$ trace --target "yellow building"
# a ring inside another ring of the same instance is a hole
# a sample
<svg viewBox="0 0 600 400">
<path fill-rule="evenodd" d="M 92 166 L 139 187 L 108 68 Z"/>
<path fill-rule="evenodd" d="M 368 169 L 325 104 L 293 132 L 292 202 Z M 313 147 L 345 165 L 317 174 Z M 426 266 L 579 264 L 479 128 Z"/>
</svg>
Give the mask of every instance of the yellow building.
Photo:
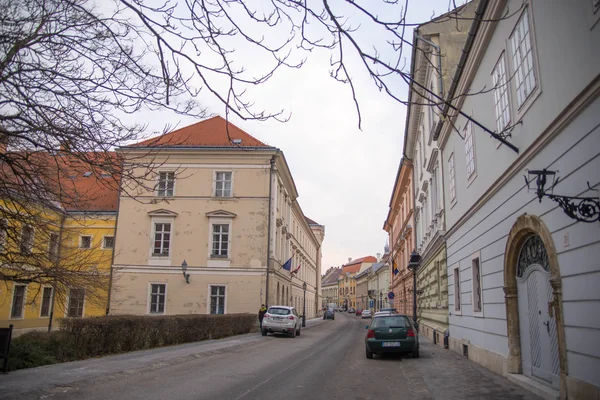
<svg viewBox="0 0 600 400">
<path fill-rule="evenodd" d="M 371 256 L 368 256 L 353 260 L 350 257 L 347 264 L 342 265 L 342 272 L 338 279 L 338 289 L 339 297 L 338 304 L 346 309 L 351 308 L 356 308 L 357 304 L 356 281 L 355 277 L 359 272 L 363 271 L 377 261 L 376 257 Z"/>
<path fill-rule="evenodd" d="M 0 276 L 2 280 L 0 288 L 0 326 L 5 327 L 13 324 L 16 335 L 31 330 L 42 330 L 56 327 L 57 318 L 104 315 L 107 308 L 110 267 L 113 251 L 118 190 L 112 177 L 105 174 L 94 174 L 80 166 L 73 168 L 74 163 L 68 161 L 69 156 L 46 153 L 38 156 L 48 157 L 49 165 L 56 165 L 55 175 L 59 177 L 68 176 L 68 181 L 61 182 L 66 201 L 53 202 L 33 201 L 35 195 L 29 196 L 25 191 L 14 198 L 5 198 L 0 205 Z"/>
</svg>

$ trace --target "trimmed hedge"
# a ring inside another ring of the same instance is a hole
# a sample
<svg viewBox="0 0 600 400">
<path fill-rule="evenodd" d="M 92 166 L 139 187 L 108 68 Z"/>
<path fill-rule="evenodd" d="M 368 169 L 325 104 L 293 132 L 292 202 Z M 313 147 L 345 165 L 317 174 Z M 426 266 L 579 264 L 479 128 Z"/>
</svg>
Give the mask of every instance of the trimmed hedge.
<svg viewBox="0 0 600 400">
<path fill-rule="evenodd" d="M 92 317 L 77 319 L 59 319 L 60 331 L 47 333 L 39 332 L 30 332 L 13 339 L 9 359 L 9 369 L 13 370 L 94 357 L 211 339 L 218 339 L 248 333 L 255 331 L 257 318 L 254 314 L 232 314 L 218 315 L 191 314 L 187 315 L 157 316 L 135 316 L 131 315 Z"/>
</svg>

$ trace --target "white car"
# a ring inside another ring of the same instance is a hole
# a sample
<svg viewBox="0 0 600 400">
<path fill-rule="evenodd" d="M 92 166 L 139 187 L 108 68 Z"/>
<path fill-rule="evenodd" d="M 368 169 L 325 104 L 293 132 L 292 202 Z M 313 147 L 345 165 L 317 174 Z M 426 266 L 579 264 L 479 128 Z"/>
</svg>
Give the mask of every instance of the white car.
<svg viewBox="0 0 600 400">
<path fill-rule="evenodd" d="M 390 311 L 378 311 L 373 314 L 373 317 L 383 316 L 387 316 L 395 314 L 394 312 Z"/>
<path fill-rule="evenodd" d="M 262 335 L 265 336 L 269 333 L 281 333 L 288 334 L 293 338 L 301 334 L 301 319 L 294 307 L 276 305 L 278 306 L 270 306 L 264 316 L 262 324 Z"/>
<path fill-rule="evenodd" d="M 361 314 L 361 318 L 364 319 L 370 318 L 372 317 L 371 312 L 370 310 L 363 310 Z"/>
</svg>

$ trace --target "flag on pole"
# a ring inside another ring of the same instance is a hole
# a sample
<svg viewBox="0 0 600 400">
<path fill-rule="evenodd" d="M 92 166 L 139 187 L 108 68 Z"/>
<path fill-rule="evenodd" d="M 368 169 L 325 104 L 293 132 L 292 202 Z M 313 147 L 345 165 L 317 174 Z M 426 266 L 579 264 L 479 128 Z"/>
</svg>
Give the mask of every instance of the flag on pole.
<svg viewBox="0 0 600 400">
<path fill-rule="evenodd" d="M 301 266 L 301 264 L 299 264 L 297 268 L 295 270 L 291 271 L 291 274 L 294 274 L 298 272 Z"/>
<path fill-rule="evenodd" d="M 291 268 L 292 258 L 291 258 L 283 264 L 281 268 L 282 268 L 288 271 L 291 271 Z"/>
<path fill-rule="evenodd" d="M 393 261 L 393 271 L 394 275 L 396 275 L 400 272 L 399 271 L 398 269 L 395 261 Z"/>
</svg>

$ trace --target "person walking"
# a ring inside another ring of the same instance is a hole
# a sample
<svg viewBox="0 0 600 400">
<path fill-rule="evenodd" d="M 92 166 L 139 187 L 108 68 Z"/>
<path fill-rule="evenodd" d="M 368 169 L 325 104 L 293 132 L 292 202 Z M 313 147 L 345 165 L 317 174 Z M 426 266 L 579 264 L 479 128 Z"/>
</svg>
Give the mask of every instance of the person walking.
<svg viewBox="0 0 600 400">
<path fill-rule="evenodd" d="M 258 317 L 260 324 L 260 328 L 262 331 L 262 324 L 265 313 L 266 315 L 267 308 L 264 303 L 263 305 L 262 303 L 260 310 L 259 308 Z"/>
</svg>

